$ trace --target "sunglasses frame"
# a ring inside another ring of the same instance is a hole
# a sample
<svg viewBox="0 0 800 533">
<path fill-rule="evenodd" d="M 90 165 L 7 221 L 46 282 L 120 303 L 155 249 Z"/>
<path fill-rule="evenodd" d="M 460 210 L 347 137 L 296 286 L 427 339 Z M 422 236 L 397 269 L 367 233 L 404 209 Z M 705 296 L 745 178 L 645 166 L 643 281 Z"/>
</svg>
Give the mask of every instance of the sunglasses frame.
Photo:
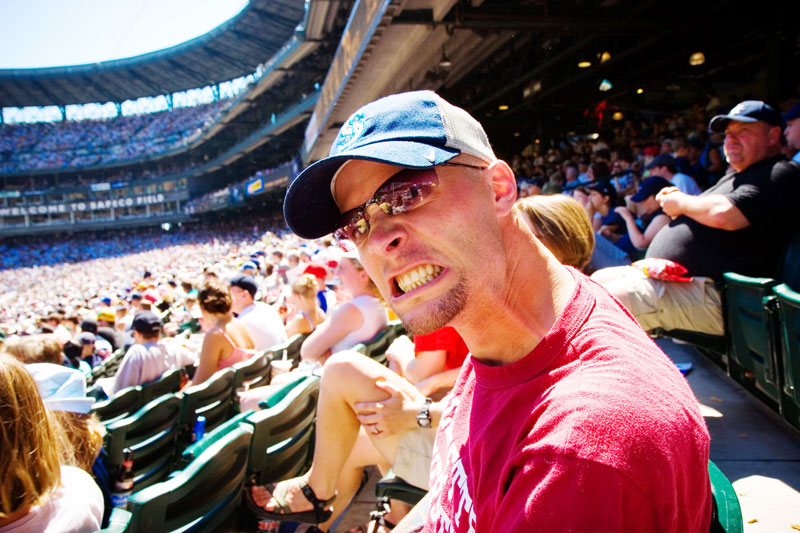
<svg viewBox="0 0 800 533">
<path fill-rule="evenodd" d="M 358 247 L 355 241 L 344 235 L 346 227 L 358 225 L 363 221 L 364 228 L 359 232 L 366 236 L 370 229 L 369 221 L 366 215 L 366 210 L 370 205 L 377 204 L 385 214 L 392 216 L 415 209 L 418 205 L 396 212 L 397 206 L 384 206 L 385 202 L 383 196 L 388 193 L 380 192 L 386 185 L 400 174 L 409 170 L 424 171 L 432 171 L 437 181 L 427 184 L 434 189 L 439 185 L 438 175 L 435 171 L 435 166 L 426 168 L 404 168 L 391 176 L 378 188 L 373 196 L 363 204 L 342 214 L 339 223 L 333 233 L 334 238 L 338 245 L 345 251 L 351 251 Z M 479 170 L 485 170 L 489 167 L 453 162 L 445 162 L 436 166 L 448 166 L 468 168 Z M 352 222 L 354 213 L 358 213 L 357 223 Z M 352 221 L 345 224 L 341 223 L 346 217 Z"/>
</svg>

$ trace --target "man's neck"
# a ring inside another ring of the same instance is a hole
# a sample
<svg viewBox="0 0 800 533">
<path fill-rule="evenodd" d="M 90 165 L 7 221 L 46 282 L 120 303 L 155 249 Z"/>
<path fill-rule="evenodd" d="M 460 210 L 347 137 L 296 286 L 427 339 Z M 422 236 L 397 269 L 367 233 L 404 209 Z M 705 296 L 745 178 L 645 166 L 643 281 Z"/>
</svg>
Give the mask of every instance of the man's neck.
<svg viewBox="0 0 800 533">
<path fill-rule="evenodd" d="M 509 364 L 525 357 L 547 334 L 567 304 L 575 286 L 575 281 L 571 273 L 557 261 L 527 229 L 514 225 L 504 231 L 506 257 L 506 278 L 501 292 L 491 295 L 481 303 L 476 303 L 456 318 L 454 325 L 465 341 L 473 356 L 486 363 L 498 365 Z M 479 293 L 485 298 L 487 293 Z"/>
</svg>

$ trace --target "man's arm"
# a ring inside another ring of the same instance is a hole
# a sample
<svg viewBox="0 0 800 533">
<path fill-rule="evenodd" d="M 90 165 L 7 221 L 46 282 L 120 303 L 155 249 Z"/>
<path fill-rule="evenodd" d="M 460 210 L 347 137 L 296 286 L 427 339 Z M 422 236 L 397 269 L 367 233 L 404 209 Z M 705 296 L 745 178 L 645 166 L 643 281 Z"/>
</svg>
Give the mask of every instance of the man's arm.
<svg viewBox="0 0 800 533">
<path fill-rule="evenodd" d="M 665 213 L 673 218 L 683 215 L 687 216 L 700 223 L 709 227 L 731 231 L 742 229 L 748 227 L 750 223 L 743 213 L 725 196 L 720 194 L 713 194 L 702 196 L 693 196 L 682 193 L 676 187 L 668 187 L 660 191 L 656 197 Z"/>
<path fill-rule="evenodd" d="M 389 394 L 389 398 L 375 402 L 359 402 L 354 405 L 354 410 L 360 423 L 364 426 L 375 425 L 381 432 L 374 438 L 382 438 L 390 435 L 402 433 L 419 427 L 415 417 L 426 400 L 422 393 L 415 397 L 411 397 L 397 387 L 387 381 L 377 381 L 375 386 Z M 432 402 L 430 407 L 431 427 L 437 427 L 444 410 L 444 402 Z"/>
</svg>

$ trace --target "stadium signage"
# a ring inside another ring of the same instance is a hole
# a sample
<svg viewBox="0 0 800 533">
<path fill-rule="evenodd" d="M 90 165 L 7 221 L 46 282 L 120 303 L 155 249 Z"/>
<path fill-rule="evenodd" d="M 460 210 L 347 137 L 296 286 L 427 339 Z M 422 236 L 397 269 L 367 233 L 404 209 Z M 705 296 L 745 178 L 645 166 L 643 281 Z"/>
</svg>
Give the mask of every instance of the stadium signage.
<svg viewBox="0 0 800 533">
<path fill-rule="evenodd" d="M 124 198 L 81 202 L 73 202 L 54 204 L 30 206 L 21 206 L 0 208 L 0 216 L 13 216 L 50 214 L 92 211 L 114 208 L 122 208 L 156 204 L 164 202 L 166 199 L 164 194 L 159 193 L 155 194 Z"/>
</svg>

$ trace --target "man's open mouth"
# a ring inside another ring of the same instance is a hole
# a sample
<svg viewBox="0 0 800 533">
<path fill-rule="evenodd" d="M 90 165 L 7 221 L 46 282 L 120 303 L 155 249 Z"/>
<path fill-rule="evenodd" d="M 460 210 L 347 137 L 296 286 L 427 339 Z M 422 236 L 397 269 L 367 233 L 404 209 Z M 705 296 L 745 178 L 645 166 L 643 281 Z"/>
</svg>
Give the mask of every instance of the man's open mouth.
<svg viewBox="0 0 800 533">
<path fill-rule="evenodd" d="M 404 293 L 411 291 L 431 281 L 440 275 L 444 269 L 440 266 L 428 264 L 418 266 L 396 277 L 395 280 L 396 286 Z"/>
</svg>

